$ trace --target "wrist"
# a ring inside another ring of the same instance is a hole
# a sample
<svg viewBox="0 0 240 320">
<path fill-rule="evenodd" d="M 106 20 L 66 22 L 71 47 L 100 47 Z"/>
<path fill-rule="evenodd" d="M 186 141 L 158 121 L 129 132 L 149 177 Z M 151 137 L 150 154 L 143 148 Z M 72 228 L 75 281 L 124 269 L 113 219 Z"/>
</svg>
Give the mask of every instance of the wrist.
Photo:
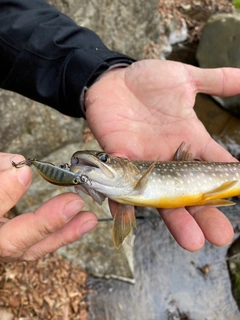
<svg viewBox="0 0 240 320">
<path fill-rule="evenodd" d="M 85 86 L 80 96 L 80 106 L 83 113 L 86 114 L 86 111 L 89 105 L 90 103 L 91 105 L 91 99 L 90 101 L 89 96 L 91 96 L 91 92 L 93 88 L 93 91 L 96 84 L 97 84 L 104 79 L 105 80 L 109 78 L 113 79 L 113 78 L 117 77 L 121 77 L 121 76 L 123 69 L 124 69 L 129 66 L 129 64 L 121 63 L 122 64 L 117 64 L 112 66 L 107 70 L 97 77 L 93 83 L 88 87 Z"/>
</svg>

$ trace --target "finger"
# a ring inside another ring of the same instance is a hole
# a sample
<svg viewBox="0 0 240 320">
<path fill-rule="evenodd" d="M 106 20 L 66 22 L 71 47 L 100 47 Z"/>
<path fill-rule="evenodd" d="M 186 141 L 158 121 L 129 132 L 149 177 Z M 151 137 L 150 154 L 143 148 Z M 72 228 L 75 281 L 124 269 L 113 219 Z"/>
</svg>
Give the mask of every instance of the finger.
<svg viewBox="0 0 240 320">
<path fill-rule="evenodd" d="M 229 221 L 223 213 L 217 209 L 213 207 L 190 207 L 189 211 L 196 221 L 199 226 L 202 230 L 206 239 L 211 243 L 215 245 L 220 247 L 229 245 L 232 242 L 234 235 L 233 227 Z"/>
<path fill-rule="evenodd" d="M 158 209 L 161 216 L 168 228 L 174 238 L 180 246 L 187 250 L 192 252 L 200 250 L 204 244 L 205 240 L 204 234 L 194 219 L 185 208 L 180 208 L 176 209 Z"/>
<path fill-rule="evenodd" d="M 17 163 L 25 159 L 22 155 L 6 153 L 0 153 L 0 160 L 1 158 L 0 165 L 0 172 L 8 169 L 13 167 L 12 162 L 13 161 Z"/>
<path fill-rule="evenodd" d="M 225 97 L 227 96 L 236 95 L 240 93 L 240 69 L 234 68 L 228 68 L 206 69 L 188 66 L 187 65 L 188 70 L 189 70 L 198 92 Z"/>
<path fill-rule="evenodd" d="M 5 257 L 18 257 L 20 256 L 31 247 L 52 233 L 61 228 L 74 216 L 83 208 L 84 204 L 83 200 L 76 194 L 72 193 L 68 193 L 59 195 L 45 203 L 34 212 L 23 214 L 7 222 L 0 230 L 0 256 Z"/>
<path fill-rule="evenodd" d="M 97 226 L 98 222 L 97 216 L 90 212 L 81 212 L 72 219 L 62 228 L 46 237 L 46 238 L 32 246 L 29 250 L 27 250 L 21 258 L 26 261 L 32 261 L 37 259 L 64 246 L 74 242 L 78 240 L 85 234 L 93 229 Z"/>
<path fill-rule="evenodd" d="M 31 182 L 32 177 L 32 173 L 30 168 L 26 166 L 18 169 L 13 167 L 11 163 L 11 158 L 13 158 L 13 155 L 7 154 L 0 154 L 0 180 L 1 184 L 0 191 L 0 218 L 11 209 L 17 202 L 21 198 L 28 188 Z M 24 159 L 22 156 L 17 155 L 14 157 L 14 161 L 16 158 L 16 162 L 20 161 Z"/>
</svg>

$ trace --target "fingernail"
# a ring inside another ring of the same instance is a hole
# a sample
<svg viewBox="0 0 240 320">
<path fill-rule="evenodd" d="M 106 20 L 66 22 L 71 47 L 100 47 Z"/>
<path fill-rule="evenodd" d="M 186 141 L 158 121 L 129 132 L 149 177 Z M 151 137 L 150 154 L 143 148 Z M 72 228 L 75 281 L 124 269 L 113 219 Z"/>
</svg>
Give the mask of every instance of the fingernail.
<svg viewBox="0 0 240 320">
<path fill-rule="evenodd" d="M 65 206 L 63 210 L 63 218 L 67 221 L 74 217 L 74 216 L 82 210 L 84 206 L 84 202 L 81 200 L 75 200 L 68 202 Z"/>
<path fill-rule="evenodd" d="M 85 222 L 80 226 L 78 231 L 80 239 L 84 234 L 85 234 L 93 229 L 98 225 L 98 221 L 96 220 L 89 220 Z"/>
<path fill-rule="evenodd" d="M 31 175 L 29 175 L 29 168 L 25 167 L 21 168 L 16 170 L 18 170 L 17 173 L 17 178 L 20 183 L 21 184 L 25 187 L 26 187 L 30 184 L 31 180 Z"/>
</svg>

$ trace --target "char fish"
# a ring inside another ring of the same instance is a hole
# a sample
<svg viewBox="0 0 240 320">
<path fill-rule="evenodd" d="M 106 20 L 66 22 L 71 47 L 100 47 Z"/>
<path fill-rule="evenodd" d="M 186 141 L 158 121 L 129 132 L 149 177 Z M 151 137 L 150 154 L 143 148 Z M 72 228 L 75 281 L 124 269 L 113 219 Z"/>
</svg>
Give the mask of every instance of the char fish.
<svg viewBox="0 0 240 320">
<path fill-rule="evenodd" d="M 82 191 L 86 193 L 94 199 L 97 203 L 101 204 L 106 197 L 115 201 L 119 204 L 114 215 L 113 234 L 113 242 L 118 249 L 131 230 L 132 225 L 136 227 L 136 222 L 134 212 L 134 206 L 146 206 L 158 208 L 175 208 L 189 206 L 225 206 L 232 205 L 235 203 L 225 199 L 233 196 L 240 195 L 240 163 L 205 162 L 193 160 L 189 149 L 182 143 L 176 152 L 173 161 L 168 162 L 156 161 L 152 162 L 148 161 L 131 160 L 123 158 L 112 156 L 104 152 L 94 151 L 78 151 L 74 153 L 71 159 L 70 170 L 80 175 L 86 175 L 91 183 L 74 186 L 77 192 Z"/>
</svg>

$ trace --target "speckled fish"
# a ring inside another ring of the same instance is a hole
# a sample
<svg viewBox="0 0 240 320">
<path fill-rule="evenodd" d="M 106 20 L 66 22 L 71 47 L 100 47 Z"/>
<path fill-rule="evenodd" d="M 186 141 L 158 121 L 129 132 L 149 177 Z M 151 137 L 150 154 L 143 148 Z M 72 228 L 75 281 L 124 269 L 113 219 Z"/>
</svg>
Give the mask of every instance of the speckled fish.
<svg viewBox="0 0 240 320">
<path fill-rule="evenodd" d="M 134 205 L 139 206 L 146 206 L 158 208 L 175 208 L 187 206 L 200 206 L 204 205 L 213 206 L 222 206 L 233 205 L 234 203 L 223 198 L 235 196 L 240 194 L 240 163 L 231 163 L 209 162 L 193 161 L 189 150 L 182 144 L 176 152 L 173 161 L 167 162 L 155 161 L 155 162 L 131 160 L 112 156 L 104 152 L 94 151 L 79 151 L 73 154 L 71 161 L 70 170 L 76 173 L 86 175 L 90 180 L 92 184 L 84 184 L 75 187 L 77 192 L 81 190 L 89 195 L 99 204 L 107 197 L 119 203 L 118 209 L 114 216 L 113 237 L 115 246 L 119 247 L 125 238 L 131 230 L 131 225 L 136 226 L 134 211 Z"/>
</svg>

